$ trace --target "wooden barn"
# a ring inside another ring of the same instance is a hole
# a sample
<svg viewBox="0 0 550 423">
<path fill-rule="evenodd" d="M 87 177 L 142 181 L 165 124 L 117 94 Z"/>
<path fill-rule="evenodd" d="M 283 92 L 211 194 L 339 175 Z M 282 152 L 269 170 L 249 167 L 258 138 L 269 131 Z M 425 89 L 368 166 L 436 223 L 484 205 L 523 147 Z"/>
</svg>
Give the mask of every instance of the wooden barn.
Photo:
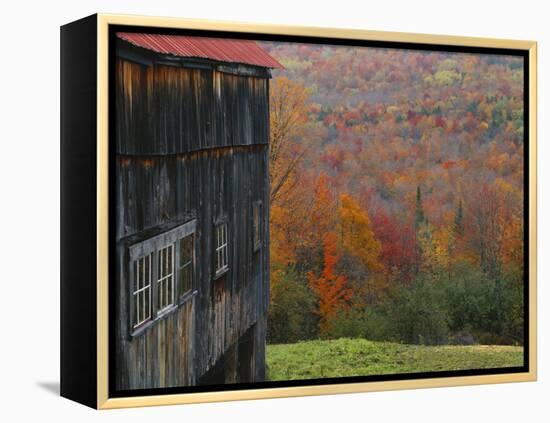
<svg viewBox="0 0 550 423">
<path fill-rule="evenodd" d="M 270 69 L 282 66 L 253 41 L 156 34 L 117 33 L 115 93 L 116 155 L 116 276 L 115 383 L 118 390 L 262 381 L 265 376 L 265 342 L 269 287 L 269 180 L 268 165 Z"/>
</svg>

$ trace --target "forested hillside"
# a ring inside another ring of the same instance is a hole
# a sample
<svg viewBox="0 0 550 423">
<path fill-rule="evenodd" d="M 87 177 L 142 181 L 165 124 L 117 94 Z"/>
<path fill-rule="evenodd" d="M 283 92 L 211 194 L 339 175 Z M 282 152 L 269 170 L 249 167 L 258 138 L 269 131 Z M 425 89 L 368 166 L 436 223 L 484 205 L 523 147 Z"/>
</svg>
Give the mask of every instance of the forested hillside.
<svg viewBox="0 0 550 423">
<path fill-rule="evenodd" d="M 524 143 L 523 61 L 520 57 L 370 48 L 338 47 L 284 43 L 262 43 L 263 47 L 286 67 L 273 73 L 270 102 L 271 122 L 271 296 L 268 342 L 285 343 L 308 339 L 350 337 L 424 344 L 469 343 L 523 344 L 523 225 Z"/>
</svg>

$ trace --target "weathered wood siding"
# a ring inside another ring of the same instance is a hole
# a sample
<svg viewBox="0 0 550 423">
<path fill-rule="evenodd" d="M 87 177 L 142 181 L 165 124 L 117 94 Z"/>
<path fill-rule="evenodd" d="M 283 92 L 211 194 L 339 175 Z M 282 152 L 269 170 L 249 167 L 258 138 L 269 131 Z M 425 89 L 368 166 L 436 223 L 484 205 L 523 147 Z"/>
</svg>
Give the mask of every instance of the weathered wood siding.
<svg viewBox="0 0 550 423">
<path fill-rule="evenodd" d="M 117 286 L 116 389 L 132 389 L 191 385 L 212 380 L 205 376 L 222 360 L 228 365 L 223 378 L 227 382 L 243 382 L 263 379 L 265 370 L 265 332 L 269 290 L 268 211 L 269 207 L 268 150 L 269 125 L 268 106 L 268 79 L 222 73 L 214 69 L 189 69 L 182 67 L 159 65 L 148 66 L 117 59 L 116 72 L 116 190 Z M 127 246 L 167 227 L 196 218 L 196 295 L 174 312 L 136 336 L 130 337 L 128 306 L 130 293 Z M 214 221 L 226 215 L 229 225 L 229 273 L 214 281 Z M 262 248 L 255 253 L 253 243 L 252 204 L 262 200 Z M 253 348 L 239 348 L 239 341 L 246 333 Z"/>
<path fill-rule="evenodd" d="M 268 79 L 264 78 L 239 76 L 221 72 L 214 69 L 199 69 L 162 65 L 147 66 L 120 59 L 117 63 L 117 120 L 121 123 L 117 127 L 117 154 L 177 154 L 218 147 L 264 145 L 268 143 L 269 133 L 268 104 Z"/>
</svg>

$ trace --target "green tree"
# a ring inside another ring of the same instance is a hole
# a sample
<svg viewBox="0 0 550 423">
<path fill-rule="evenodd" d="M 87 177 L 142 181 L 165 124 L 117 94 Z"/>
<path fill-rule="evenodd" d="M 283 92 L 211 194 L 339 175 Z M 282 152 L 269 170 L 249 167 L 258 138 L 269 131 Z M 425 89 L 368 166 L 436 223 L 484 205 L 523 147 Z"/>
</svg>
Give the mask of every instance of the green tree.
<svg viewBox="0 0 550 423">
<path fill-rule="evenodd" d="M 293 343 L 303 340 L 316 338 L 317 332 L 318 318 L 315 313 L 315 298 L 305 278 L 298 273 L 293 266 L 278 269 L 276 283 L 272 284 L 270 292 L 270 303 L 268 319 L 267 338 L 268 343 Z"/>
</svg>

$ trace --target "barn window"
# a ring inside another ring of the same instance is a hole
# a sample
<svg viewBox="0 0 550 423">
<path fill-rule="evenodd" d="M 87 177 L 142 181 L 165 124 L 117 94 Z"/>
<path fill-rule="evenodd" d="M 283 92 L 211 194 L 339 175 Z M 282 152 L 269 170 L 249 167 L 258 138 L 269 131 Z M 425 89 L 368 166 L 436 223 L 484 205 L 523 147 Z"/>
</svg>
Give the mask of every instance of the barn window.
<svg viewBox="0 0 550 423">
<path fill-rule="evenodd" d="M 165 309 L 174 304 L 174 245 L 168 245 L 168 246 L 159 250 L 157 254 L 158 263 L 157 272 L 158 276 L 157 287 L 158 312 L 161 312 Z"/>
<path fill-rule="evenodd" d="M 261 229 L 261 208 L 262 204 L 260 200 L 253 203 L 253 241 L 254 251 L 258 251 L 261 247 L 261 241 L 262 243 L 261 236 L 262 238 Z"/>
<path fill-rule="evenodd" d="M 134 280 L 132 292 L 134 308 L 133 313 L 133 328 L 136 328 L 151 319 L 151 292 L 152 270 L 152 254 L 148 254 L 148 255 L 141 257 L 134 261 L 134 267 L 133 278 Z"/>
<path fill-rule="evenodd" d="M 196 220 L 192 220 L 168 230 L 159 228 L 155 236 L 143 238 L 129 246 L 129 252 L 130 306 L 131 313 L 130 320 L 130 334 L 136 337 L 159 319 L 163 318 L 193 297 L 196 293 L 194 284 Z"/>
<path fill-rule="evenodd" d="M 228 226 L 227 222 L 223 222 L 216 225 L 215 230 L 216 249 L 215 250 L 215 275 L 216 277 L 220 276 L 226 272 L 229 268 L 228 257 Z"/>
<path fill-rule="evenodd" d="M 195 257 L 194 248 L 194 232 L 180 239 L 178 243 L 179 253 L 179 269 L 178 267 L 179 292 L 180 298 L 185 296 L 192 290 L 193 286 L 194 264 Z"/>
</svg>

